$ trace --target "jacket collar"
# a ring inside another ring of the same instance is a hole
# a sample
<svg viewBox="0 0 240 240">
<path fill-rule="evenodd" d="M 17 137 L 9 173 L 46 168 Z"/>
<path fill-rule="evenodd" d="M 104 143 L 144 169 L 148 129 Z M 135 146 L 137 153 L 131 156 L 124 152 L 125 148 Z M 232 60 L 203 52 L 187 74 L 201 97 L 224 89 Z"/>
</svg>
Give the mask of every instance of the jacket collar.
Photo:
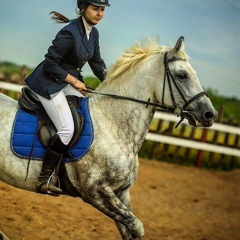
<svg viewBox="0 0 240 240">
<path fill-rule="evenodd" d="M 82 35 L 82 39 L 83 39 L 82 41 L 85 46 L 88 50 L 90 53 L 90 48 L 92 45 L 94 41 L 94 33 L 93 35 L 94 26 L 92 31 L 93 32 L 91 32 L 89 40 L 88 40 L 84 24 L 82 18 L 83 17 L 79 17 L 77 21 L 78 26 L 80 34 Z"/>
<path fill-rule="evenodd" d="M 79 17 L 77 21 L 77 26 L 78 24 L 79 31 L 82 36 L 86 35 L 86 32 L 82 18 L 83 17 Z"/>
</svg>

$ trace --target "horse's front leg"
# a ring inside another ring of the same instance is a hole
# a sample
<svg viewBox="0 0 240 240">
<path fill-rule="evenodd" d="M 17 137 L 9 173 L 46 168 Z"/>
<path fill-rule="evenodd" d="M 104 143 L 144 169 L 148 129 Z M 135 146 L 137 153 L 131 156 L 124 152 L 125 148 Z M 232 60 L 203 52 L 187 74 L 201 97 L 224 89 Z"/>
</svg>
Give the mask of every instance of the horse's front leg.
<svg viewBox="0 0 240 240">
<path fill-rule="evenodd" d="M 88 203 L 92 205 L 99 210 L 111 218 L 115 221 L 120 232 L 123 240 L 140 240 L 144 235 L 144 228 L 142 223 L 131 211 L 130 195 L 128 191 L 121 196 L 121 200 L 116 196 L 110 187 L 105 187 L 103 188 L 95 185 L 91 190 L 89 188 L 85 195 L 83 199 Z"/>
<path fill-rule="evenodd" d="M 121 201 L 128 209 L 128 210 L 132 212 L 131 199 L 129 189 L 126 189 L 128 190 L 118 192 L 117 195 Z M 115 223 L 123 239 L 132 239 L 131 233 L 129 231 L 126 227 L 126 226 L 121 223 L 117 221 L 115 221 Z M 140 238 L 135 238 L 138 239 Z"/>
</svg>

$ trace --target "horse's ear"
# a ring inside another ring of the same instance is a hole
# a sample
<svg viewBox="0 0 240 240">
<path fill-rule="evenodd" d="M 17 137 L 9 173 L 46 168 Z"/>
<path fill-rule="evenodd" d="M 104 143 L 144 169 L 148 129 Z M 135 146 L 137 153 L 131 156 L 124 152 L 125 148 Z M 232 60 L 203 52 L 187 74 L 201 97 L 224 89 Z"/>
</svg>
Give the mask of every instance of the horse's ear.
<svg viewBox="0 0 240 240">
<path fill-rule="evenodd" d="M 177 42 L 174 48 L 175 52 L 184 51 L 185 51 L 185 44 L 184 37 L 180 37 Z"/>
</svg>

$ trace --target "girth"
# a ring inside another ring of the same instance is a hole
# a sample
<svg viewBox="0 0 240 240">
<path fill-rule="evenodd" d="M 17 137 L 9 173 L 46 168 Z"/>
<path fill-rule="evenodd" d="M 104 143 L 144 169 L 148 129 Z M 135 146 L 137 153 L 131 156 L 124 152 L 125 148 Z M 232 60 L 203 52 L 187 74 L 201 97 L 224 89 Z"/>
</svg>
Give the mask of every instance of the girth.
<svg viewBox="0 0 240 240">
<path fill-rule="evenodd" d="M 36 134 L 38 134 L 41 142 L 45 147 L 47 147 L 51 138 L 55 135 L 57 131 L 53 123 L 49 117 L 41 103 L 38 98 L 36 94 L 27 87 L 22 87 L 22 96 L 19 98 L 18 103 L 20 108 L 31 114 L 37 115 L 38 119 L 38 130 Z M 82 132 L 84 124 L 84 119 L 82 114 L 77 111 L 80 105 L 81 98 L 74 96 L 66 96 L 73 117 L 74 123 L 74 134 L 69 144 L 69 149 L 76 145 Z"/>
</svg>

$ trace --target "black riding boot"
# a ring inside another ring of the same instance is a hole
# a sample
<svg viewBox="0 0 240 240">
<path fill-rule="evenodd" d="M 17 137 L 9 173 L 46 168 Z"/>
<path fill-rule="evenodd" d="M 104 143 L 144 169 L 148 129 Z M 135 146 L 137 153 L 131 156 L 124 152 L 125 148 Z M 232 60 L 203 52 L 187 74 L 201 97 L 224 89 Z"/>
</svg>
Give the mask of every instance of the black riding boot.
<svg viewBox="0 0 240 240">
<path fill-rule="evenodd" d="M 49 194 L 55 196 L 60 196 L 58 195 L 62 193 L 62 190 L 58 187 L 56 185 L 58 178 L 57 173 L 58 175 L 58 169 L 62 158 L 67 146 L 63 144 L 58 134 L 57 134 L 52 137 L 52 138 L 48 147 L 45 154 L 43 161 L 42 169 L 36 185 L 36 192 L 38 193 Z"/>
</svg>

